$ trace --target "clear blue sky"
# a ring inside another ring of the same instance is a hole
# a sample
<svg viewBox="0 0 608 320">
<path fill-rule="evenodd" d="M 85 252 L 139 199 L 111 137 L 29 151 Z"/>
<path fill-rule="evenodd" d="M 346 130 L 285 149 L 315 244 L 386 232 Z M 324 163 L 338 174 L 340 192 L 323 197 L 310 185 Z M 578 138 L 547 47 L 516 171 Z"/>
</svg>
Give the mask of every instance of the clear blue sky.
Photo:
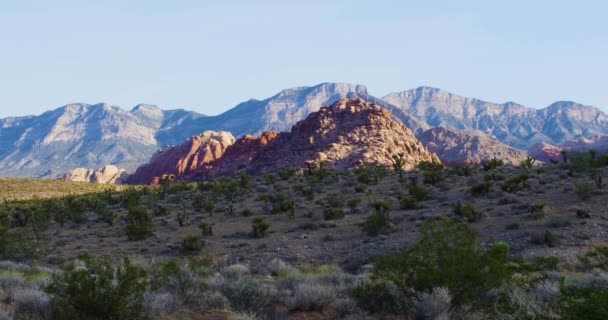
<svg viewBox="0 0 608 320">
<path fill-rule="evenodd" d="M 266 98 L 285 88 L 328 82 L 364 83 L 372 94 L 379 96 L 424 85 L 440 87 L 455 93 L 496 102 L 515 101 L 531 107 L 543 107 L 557 100 L 572 100 L 597 106 L 608 112 L 608 93 L 606 77 L 608 70 L 608 5 L 602 1 L 308 1 L 38 1 L 1 1 L 0 10 L 0 117 L 38 113 L 73 102 L 106 102 L 128 109 L 139 103 L 150 103 L 166 108 L 187 108 L 207 114 L 217 114 L 249 98 Z"/>
</svg>

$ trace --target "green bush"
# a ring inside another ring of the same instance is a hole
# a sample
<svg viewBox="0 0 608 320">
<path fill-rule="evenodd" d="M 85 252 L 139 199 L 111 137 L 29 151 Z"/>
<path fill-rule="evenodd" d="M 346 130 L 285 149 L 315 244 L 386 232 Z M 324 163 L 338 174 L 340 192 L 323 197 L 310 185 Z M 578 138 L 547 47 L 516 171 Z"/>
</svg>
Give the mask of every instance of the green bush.
<svg viewBox="0 0 608 320">
<path fill-rule="evenodd" d="M 141 206 L 135 206 L 128 209 L 128 223 L 126 227 L 126 232 L 128 239 L 133 241 L 138 240 L 143 240 L 152 235 L 153 229 L 152 218 L 150 217 L 146 208 Z"/>
<path fill-rule="evenodd" d="M 560 300 L 561 312 L 564 319 L 581 320 L 597 320 L 608 319 L 608 292 L 608 288 L 594 287 L 586 287 L 582 288 L 574 287 L 564 287 L 561 291 L 562 295 Z"/>
<path fill-rule="evenodd" d="M 324 219 L 327 220 L 335 220 L 344 218 L 345 215 L 343 210 L 339 208 L 325 208 L 323 212 Z"/>
<path fill-rule="evenodd" d="M 482 182 L 477 184 L 474 184 L 471 188 L 471 194 L 475 196 L 483 195 L 487 195 L 489 192 L 492 185 L 492 183 L 488 181 L 487 181 Z"/>
<path fill-rule="evenodd" d="M 355 174 L 358 182 L 368 185 L 374 185 L 378 184 L 381 179 L 387 174 L 387 169 L 379 164 L 373 163 L 365 163 L 355 169 Z"/>
<path fill-rule="evenodd" d="M 398 200 L 400 205 L 400 209 L 407 210 L 412 210 L 418 208 L 418 202 L 416 198 L 414 196 L 410 195 L 405 195 L 400 193 L 396 196 Z"/>
<path fill-rule="evenodd" d="M 395 295 L 397 299 L 407 300 L 411 295 L 410 287 L 419 292 L 430 292 L 433 288 L 442 287 L 448 288 L 453 295 L 453 302 L 457 304 L 467 303 L 473 299 L 500 285 L 509 279 L 511 274 L 507 266 L 508 258 L 508 246 L 503 243 L 496 243 L 487 249 L 480 243 L 474 230 L 467 224 L 456 223 L 446 219 L 441 221 L 429 220 L 420 228 L 420 239 L 405 249 L 395 250 L 376 257 L 373 272 L 374 279 L 392 284 L 396 289 Z"/>
<path fill-rule="evenodd" d="M 592 195 L 595 188 L 593 184 L 592 183 L 582 182 L 584 183 L 579 183 L 575 184 L 575 192 L 578 197 L 582 200 L 586 200 L 590 198 Z"/>
<path fill-rule="evenodd" d="M 411 185 L 411 183 L 408 187 L 409 193 L 409 195 L 413 196 L 417 201 L 422 201 L 426 199 L 430 193 L 430 189 L 422 185 Z"/>
<path fill-rule="evenodd" d="M 260 238 L 267 237 L 268 235 L 268 231 L 270 227 L 270 224 L 264 221 L 264 219 L 258 217 L 253 220 L 252 225 L 252 233 L 254 238 Z"/>
<path fill-rule="evenodd" d="M 533 219 L 539 219 L 544 218 L 546 214 L 546 209 L 545 211 L 546 204 L 544 203 L 537 203 L 539 204 L 534 204 L 529 207 L 530 214 Z"/>
<path fill-rule="evenodd" d="M 527 180 L 529 179 L 529 175 L 527 172 L 523 172 L 518 175 L 504 182 L 502 186 L 501 187 L 504 191 L 512 193 L 515 192 L 523 190 L 523 189 L 528 187 Z"/>
<path fill-rule="evenodd" d="M 444 180 L 445 176 L 444 171 L 445 167 L 444 164 L 425 161 L 421 161 L 418 166 L 418 169 L 422 171 L 424 183 L 434 185 Z"/>
<path fill-rule="evenodd" d="M 194 234 L 190 234 L 185 237 L 182 241 L 182 252 L 188 253 L 193 252 L 197 252 L 201 250 L 203 246 L 203 240 L 202 240 L 200 235 Z"/>
<path fill-rule="evenodd" d="M 521 223 L 520 219 L 515 219 L 515 220 L 508 224 L 507 223 L 506 229 L 508 230 L 512 230 L 519 229 L 521 225 Z"/>
<path fill-rule="evenodd" d="M 482 212 L 478 211 L 472 203 L 466 202 L 463 205 L 459 200 L 453 208 L 453 212 L 457 215 L 462 217 L 468 222 L 477 222 L 481 220 L 484 216 Z"/>
<path fill-rule="evenodd" d="M 502 159 L 498 159 L 495 157 L 489 160 L 482 161 L 482 166 L 485 172 L 486 171 L 490 171 L 496 169 L 496 168 L 504 166 L 504 162 Z"/>
<path fill-rule="evenodd" d="M 249 208 L 246 208 L 242 210 L 241 215 L 245 217 L 248 217 L 253 215 L 253 210 Z"/>
<path fill-rule="evenodd" d="M 133 265 L 128 258 L 124 259 L 122 264 L 114 268 L 109 259 L 97 259 L 85 256 L 82 260 L 83 265 L 73 262 L 62 267 L 62 272 L 53 275 L 49 285 L 45 287 L 45 291 L 50 295 L 56 307 L 56 318 L 62 319 L 143 319 L 144 311 L 143 295 L 148 285 L 146 272 L 141 268 Z"/>
<path fill-rule="evenodd" d="M 608 246 L 604 245 L 605 246 L 599 246 L 595 248 L 578 259 L 586 266 L 591 269 L 595 269 L 596 268 L 601 269 L 608 272 Z"/>
<path fill-rule="evenodd" d="M 390 220 L 386 216 L 377 214 L 373 214 L 368 217 L 366 221 L 362 227 L 364 233 L 369 236 L 377 236 L 384 233 L 388 232 L 390 229 Z"/>
</svg>

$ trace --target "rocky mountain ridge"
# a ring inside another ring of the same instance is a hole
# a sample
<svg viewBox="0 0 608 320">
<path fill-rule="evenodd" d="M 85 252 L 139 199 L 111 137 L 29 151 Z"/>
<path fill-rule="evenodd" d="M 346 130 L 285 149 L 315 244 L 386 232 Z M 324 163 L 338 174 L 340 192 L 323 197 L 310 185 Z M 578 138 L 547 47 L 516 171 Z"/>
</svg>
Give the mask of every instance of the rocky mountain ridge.
<svg viewBox="0 0 608 320">
<path fill-rule="evenodd" d="M 495 158 L 503 160 L 506 164 L 517 165 L 529 155 L 526 152 L 506 145 L 482 132 L 471 130 L 462 131 L 449 129 L 442 127 L 437 127 L 425 131 L 417 137 L 426 147 L 430 151 L 438 155 L 442 162 L 454 164 L 478 164 L 485 160 Z"/>
<path fill-rule="evenodd" d="M 365 163 L 376 163 L 387 166 L 391 166 L 393 154 L 404 153 L 404 169 L 413 169 L 420 161 L 440 162 L 439 158 L 423 146 L 408 128 L 394 118 L 388 110 L 359 98 L 338 100 L 331 105 L 323 107 L 318 111 L 310 113 L 307 118 L 294 125 L 289 132 L 280 132 L 268 131 L 257 137 L 247 135 L 241 138 L 225 149 L 223 155 L 212 161 L 203 163 L 192 170 L 176 174 L 177 180 L 200 180 L 210 176 L 225 175 L 234 175 L 240 172 L 256 174 L 275 172 L 283 168 L 290 168 L 302 170 L 311 166 L 318 167 L 322 164 L 332 168 L 352 168 Z M 175 164 L 183 163 L 188 158 L 171 159 L 162 152 L 149 163 L 143 166 L 129 179 L 129 183 L 158 183 L 158 177 L 164 174 L 175 174 L 175 170 L 170 172 L 154 171 L 149 169 L 162 167 L 173 168 Z M 211 150 L 203 144 L 196 152 L 205 155 L 212 154 Z M 177 150 L 190 150 L 192 145 L 188 140 L 184 145 L 173 148 Z M 143 176 L 139 173 L 154 172 L 155 176 Z M 171 151 L 170 154 L 179 154 L 180 152 Z"/>
<path fill-rule="evenodd" d="M 438 89 L 424 87 L 388 95 L 381 99 L 371 95 L 364 86 L 339 83 L 326 83 L 315 86 L 287 89 L 265 100 L 249 100 L 217 116 L 207 116 L 184 110 L 165 111 L 151 105 L 140 105 L 128 111 L 105 104 L 73 104 L 36 116 L 0 119 L 0 176 L 59 177 L 72 168 L 96 168 L 110 164 L 132 172 L 140 165 L 147 162 L 156 151 L 171 145 L 177 145 L 206 130 L 231 132 L 237 139 L 246 134 L 260 134 L 267 130 L 284 131 L 322 106 L 344 98 L 361 98 L 388 110 L 418 136 L 430 128 L 439 126 L 459 130 L 477 130 L 509 146 L 525 150 L 540 142 L 557 145 L 573 140 L 579 140 L 596 136 L 608 136 L 608 116 L 596 108 L 570 102 L 559 102 L 543 109 L 533 109 L 514 103 L 497 104 L 460 96 Z"/>
</svg>

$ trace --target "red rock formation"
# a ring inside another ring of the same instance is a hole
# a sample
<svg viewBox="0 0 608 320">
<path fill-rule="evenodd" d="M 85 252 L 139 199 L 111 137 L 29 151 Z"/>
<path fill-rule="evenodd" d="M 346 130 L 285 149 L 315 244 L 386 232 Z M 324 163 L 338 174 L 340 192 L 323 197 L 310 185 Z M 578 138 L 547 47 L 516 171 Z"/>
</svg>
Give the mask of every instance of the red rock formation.
<svg viewBox="0 0 608 320">
<path fill-rule="evenodd" d="M 196 180 L 201 180 L 207 178 L 210 173 L 214 175 L 233 175 L 240 171 L 245 171 L 256 153 L 279 135 L 277 131 L 265 131 L 259 136 L 253 136 L 248 134 L 236 140 L 235 143 L 228 147 L 222 156 L 216 160 L 190 174 L 187 179 Z"/>
<path fill-rule="evenodd" d="M 254 156 L 248 168 L 250 172 L 257 173 L 272 172 L 284 167 L 299 168 L 305 168 L 308 163 L 318 164 L 324 162 L 326 167 L 341 168 L 351 168 L 364 163 L 375 162 L 382 165 L 391 165 L 391 155 L 403 152 L 405 156 L 405 169 L 412 169 L 421 161 L 441 162 L 437 156 L 429 151 L 418 141 L 410 130 L 399 122 L 393 119 L 391 112 L 376 105 L 358 99 L 342 99 L 329 106 L 323 107 L 317 112 L 311 113 L 306 119 L 299 122 L 292 128 L 291 132 L 282 133 Z"/>
<path fill-rule="evenodd" d="M 269 130 L 258 137 L 246 135 L 235 141 L 228 133 L 205 132 L 202 136 L 192 138 L 182 145 L 165 150 L 153 157 L 150 163 L 139 168 L 129 181 L 133 183 L 158 183 L 158 178 L 164 174 L 175 174 L 178 180 L 202 180 L 211 176 L 233 175 L 243 171 L 256 174 L 275 171 L 286 167 L 304 170 L 310 163 L 319 165 L 322 161 L 329 168 L 351 168 L 361 164 L 373 162 L 388 166 L 392 163 L 391 156 L 403 152 L 405 156 L 405 169 L 412 169 L 421 161 L 440 162 L 439 158 L 424 147 L 407 127 L 393 119 L 391 112 L 376 105 L 357 98 L 340 100 L 311 114 L 304 120 L 297 123 L 290 132 L 277 133 Z"/>
<path fill-rule="evenodd" d="M 541 142 L 534 145 L 528 150 L 528 154 L 533 157 L 540 161 L 548 162 L 552 159 L 560 160 L 562 157 L 561 152 L 564 148 L 557 146 Z"/>
<path fill-rule="evenodd" d="M 181 145 L 177 146 L 173 146 L 158 152 L 152 158 L 149 163 L 139 167 L 133 175 L 129 177 L 128 182 L 134 184 L 156 184 L 161 176 L 167 174 L 173 174 L 179 179 L 189 175 L 194 172 L 199 171 L 210 163 L 220 158 L 228 147 L 234 143 L 235 139 L 231 133 L 222 131 L 220 132 L 206 131 L 201 134 L 191 138 Z"/>
<path fill-rule="evenodd" d="M 437 154 L 443 163 L 458 164 L 477 164 L 484 160 L 495 158 L 503 160 L 506 164 L 517 165 L 529 155 L 525 152 L 511 147 L 502 143 L 496 139 L 480 131 L 466 130 L 468 131 L 460 131 L 441 127 L 437 127 L 425 131 L 418 137 L 423 144 L 431 151 Z"/>
</svg>

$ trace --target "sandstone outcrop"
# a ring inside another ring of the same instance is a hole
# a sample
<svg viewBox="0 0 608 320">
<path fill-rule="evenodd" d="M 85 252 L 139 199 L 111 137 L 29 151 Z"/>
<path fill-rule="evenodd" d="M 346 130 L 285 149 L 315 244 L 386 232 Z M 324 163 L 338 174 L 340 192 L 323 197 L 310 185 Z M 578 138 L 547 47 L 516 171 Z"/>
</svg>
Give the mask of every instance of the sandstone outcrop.
<svg viewBox="0 0 608 320">
<path fill-rule="evenodd" d="M 231 133 L 223 131 L 218 132 L 210 131 L 206 131 L 201 134 L 190 138 L 184 143 L 178 146 L 172 146 L 158 152 L 153 156 L 149 163 L 139 167 L 133 175 L 129 177 L 128 182 L 134 184 L 156 184 L 159 178 L 167 174 L 172 174 L 178 177 L 185 177 L 205 167 L 210 163 L 221 158 L 227 148 L 235 142 L 235 139 Z"/>
<path fill-rule="evenodd" d="M 83 168 L 79 168 L 71 170 L 63 176 L 63 180 L 78 182 L 88 182 L 108 184 L 120 183 L 124 179 L 126 175 L 126 171 L 117 167 L 113 165 L 107 165 L 103 167 L 96 170 Z"/>
</svg>

